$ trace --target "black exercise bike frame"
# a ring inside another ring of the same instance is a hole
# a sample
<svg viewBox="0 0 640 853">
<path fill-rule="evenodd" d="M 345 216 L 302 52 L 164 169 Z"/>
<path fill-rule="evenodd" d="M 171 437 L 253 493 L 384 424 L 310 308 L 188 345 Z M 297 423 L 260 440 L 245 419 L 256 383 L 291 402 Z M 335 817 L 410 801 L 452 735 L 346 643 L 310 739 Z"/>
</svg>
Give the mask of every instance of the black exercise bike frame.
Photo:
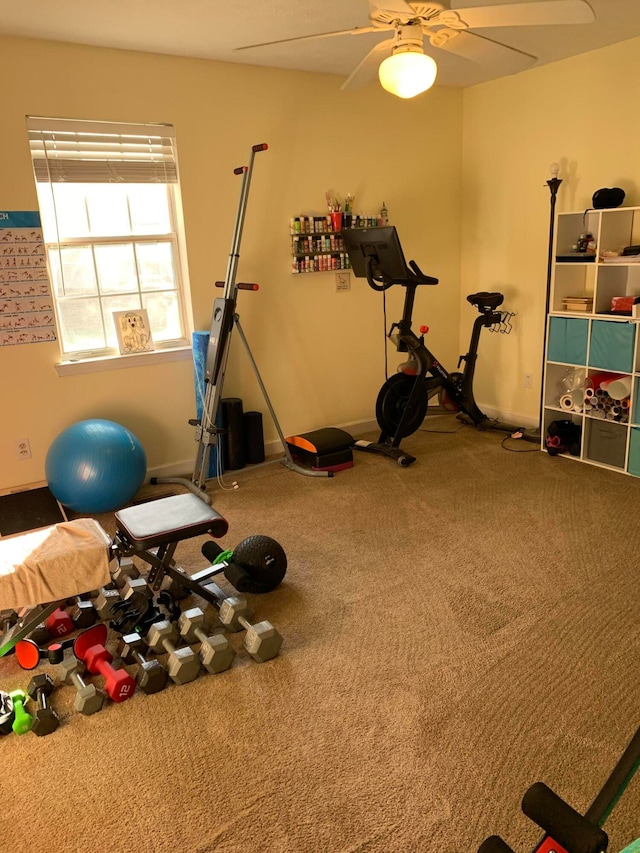
<svg viewBox="0 0 640 853">
<path fill-rule="evenodd" d="M 387 335 L 399 352 L 406 352 L 417 367 L 416 372 L 397 374 L 386 381 L 379 392 L 376 413 L 381 430 L 378 442 L 382 453 L 385 446 L 402 466 L 415 460 L 406 453 L 399 457 L 393 450 L 399 448 L 402 438 L 413 433 L 418 426 L 412 428 L 411 421 L 424 407 L 425 415 L 429 399 L 442 390 L 459 411 L 479 428 L 492 426 L 493 422 L 479 409 L 474 397 L 473 384 L 479 341 L 482 328 L 502 323 L 502 313 L 496 310 L 503 301 L 503 294 L 482 292 L 470 295 L 466 299 L 480 311 L 473 326 L 468 352 L 459 358 L 457 371 L 450 373 L 424 343 L 424 333 L 419 336 L 412 330 L 412 319 L 416 290 L 419 285 L 436 285 L 439 279 L 424 275 L 414 260 L 409 262 L 406 278 L 388 277 L 372 257 L 366 257 L 366 275 L 369 285 L 375 290 L 385 290 L 394 285 L 406 287 L 402 320 L 392 324 Z M 407 376 L 406 387 L 411 389 L 408 394 L 400 403 L 400 418 L 394 425 L 385 424 L 383 413 L 385 399 L 393 385 L 398 383 L 397 376 Z M 464 362 L 464 367 L 461 373 L 459 368 Z"/>
</svg>

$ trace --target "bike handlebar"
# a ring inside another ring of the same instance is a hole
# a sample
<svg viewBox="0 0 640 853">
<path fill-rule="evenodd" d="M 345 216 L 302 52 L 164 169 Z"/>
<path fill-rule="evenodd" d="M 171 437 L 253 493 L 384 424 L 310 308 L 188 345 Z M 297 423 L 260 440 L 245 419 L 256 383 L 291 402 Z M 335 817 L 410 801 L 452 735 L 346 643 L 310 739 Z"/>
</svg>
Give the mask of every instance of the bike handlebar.
<svg viewBox="0 0 640 853">
<path fill-rule="evenodd" d="M 437 278 L 425 275 L 420 269 L 415 261 L 411 260 L 408 266 L 412 269 L 406 268 L 407 276 L 401 278 L 389 277 L 385 275 L 384 270 L 379 270 L 374 274 L 374 267 L 375 259 L 370 256 L 366 258 L 366 275 L 368 283 L 373 290 L 380 291 L 384 291 L 394 285 L 399 284 L 404 286 L 433 285 L 438 284 L 439 280 Z"/>
</svg>

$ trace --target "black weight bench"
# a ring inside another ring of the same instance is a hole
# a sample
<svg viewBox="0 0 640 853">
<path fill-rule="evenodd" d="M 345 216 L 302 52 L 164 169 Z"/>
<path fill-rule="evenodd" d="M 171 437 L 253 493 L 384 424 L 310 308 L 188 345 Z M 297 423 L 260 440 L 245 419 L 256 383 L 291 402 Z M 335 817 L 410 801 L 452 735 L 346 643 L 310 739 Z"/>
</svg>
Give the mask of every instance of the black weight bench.
<svg viewBox="0 0 640 853">
<path fill-rule="evenodd" d="M 226 551 L 216 542 L 209 539 L 201 549 L 211 565 L 189 576 L 173 559 L 178 543 L 204 534 L 216 539 L 226 535 L 229 526 L 227 521 L 214 509 L 192 493 L 169 497 L 122 509 L 115 513 L 117 529 L 111 548 L 113 558 L 121 562 L 122 558 L 138 557 L 151 566 L 146 582 L 155 592 L 159 591 L 166 576 L 171 579 L 173 591 L 184 594 L 192 592 L 216 606 L 224 594 L 214 583 L 208 582 L 212 576 L 223 572 L 226 578 L 238 592 L 260 593 L 269 591 L 278 585 L 286 572 L 286 556 L 281 546 L 272 538 L 260 535 L 249 537 L 239 544 L 233 552 Z"/>
<path fill-rule="evenodd" d="M 205 534 L 219 539 L 228 532 L 228 522 L 214 509 L 193 493 L 172 496 L 125 508 L 116 512 L 115 517 L 117 527 L 112 546 L 112 554 L 119 562 L 122 558 L 137 557 L 151 566 L 146 582 L 155 591 L 159 590 L 165 577 L 171 578 L 179 588 L 192 592 L 215 604 L 215 599 L 203 585 L 203 581 L 226 568 L 227 564 L 211 566 L 193 575 L 189 575 L 175 563 L 173 556 L 179 543 Z"/>
</svg>

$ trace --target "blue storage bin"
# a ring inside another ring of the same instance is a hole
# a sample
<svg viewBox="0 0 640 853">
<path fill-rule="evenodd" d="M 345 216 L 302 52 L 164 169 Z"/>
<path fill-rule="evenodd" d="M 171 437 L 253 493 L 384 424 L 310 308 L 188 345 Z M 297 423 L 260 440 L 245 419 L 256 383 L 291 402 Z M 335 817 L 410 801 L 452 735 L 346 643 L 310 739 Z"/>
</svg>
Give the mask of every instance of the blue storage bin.
<svg viewBox="0 0 640 853">
<path fill-rule="evenodd" d="M 617 372 L 631 373 L 633 369 L 633 356 L 635 333 L 635 324 L 594 320 L 592 326 L 589 353 L 589 366 Z"/>
<path fill-rule="evenodd" d="M 640 428 L 632 428 L 630 436 L 629 453 L 627 469 L 629 473 L 640 478 Z"/>
<path fill-rule="evenodd" d="M 631 423 L 640 423 L 640 378 L 634 379 L 633 396 L 633 406 L 631 414 Z"/>
<path fill-rule="evenodd" d="M 550 320 L 547 360 L 564 363 L 585 365 L 587 358 L 587 345 L 589 321 L 585 319 L 553 317 Z"/>
</svg>

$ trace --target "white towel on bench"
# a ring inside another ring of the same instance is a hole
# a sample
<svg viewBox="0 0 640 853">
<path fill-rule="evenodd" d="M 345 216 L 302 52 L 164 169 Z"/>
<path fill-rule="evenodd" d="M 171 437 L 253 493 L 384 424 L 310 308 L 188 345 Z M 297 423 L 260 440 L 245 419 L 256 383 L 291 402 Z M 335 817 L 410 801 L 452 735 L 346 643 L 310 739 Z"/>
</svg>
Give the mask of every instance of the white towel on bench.
<svg viewBox="0 0 640 853">
<path fill-rule="evenodd" d="M 110 538 L 99 524 L 92 518 L 81 518 L 26 533 L 0 538 L 0 609 L 16 609 L 60 600 L 102 587 L 110 582 L 109 561 L 109 550 Z"/>
</svg>

